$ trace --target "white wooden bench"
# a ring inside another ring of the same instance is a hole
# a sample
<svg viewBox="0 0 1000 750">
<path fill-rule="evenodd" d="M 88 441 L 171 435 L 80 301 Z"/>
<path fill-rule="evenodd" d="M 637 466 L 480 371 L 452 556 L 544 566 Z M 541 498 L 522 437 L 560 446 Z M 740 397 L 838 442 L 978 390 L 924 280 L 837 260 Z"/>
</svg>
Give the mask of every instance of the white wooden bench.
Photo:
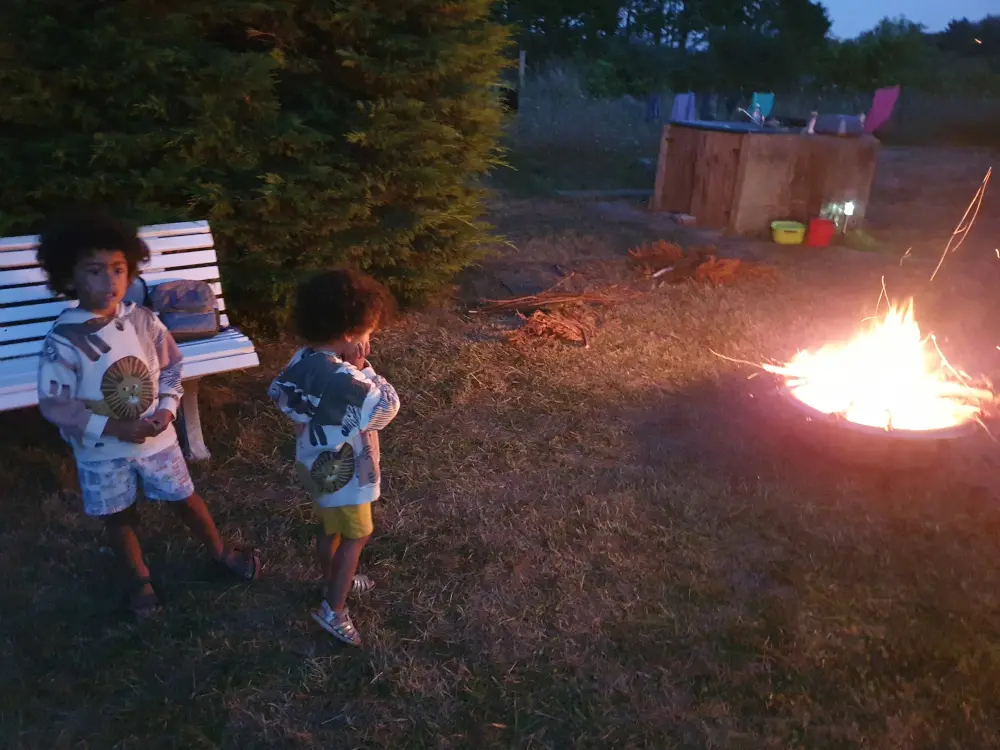
<svg viewBox="0 0 1000 750">
<path fill-rule="evenodd" d="M 206 460 L 211 457 L 203 438 L 198 407 L 198 378 L 208 375 L 254 367 L 260 363 L 251 340 L 228 323 L 213 238 L 208 223 L 201 221 L 141 227 L 139 234 L 150 248 L 150 261 L 142 266 L 141 275 L 150 288 L 163 281 L 181 279 L 206 281 L 213 286 L 220 309 L 221 331 L 215 338 L 181 343 L 185 389 L 178 422 L 181 440 L 189 459 Z M 52 293 L 36 257 L 38 236 L 0 238 L 0 412 L 37 405 L 37 367 L 43 339 L 61 311 L 78 303 Z"/>
</svg>

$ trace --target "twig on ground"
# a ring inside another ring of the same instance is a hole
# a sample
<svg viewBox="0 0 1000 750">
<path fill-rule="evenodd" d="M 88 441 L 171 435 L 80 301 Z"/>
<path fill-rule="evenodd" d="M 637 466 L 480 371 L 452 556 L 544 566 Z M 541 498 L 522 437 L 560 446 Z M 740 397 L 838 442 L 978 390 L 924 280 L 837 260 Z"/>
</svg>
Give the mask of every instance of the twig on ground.
<svg viewBox="0 0 1000 750">
<path fill-rule="evenodd" d="M 578 292 L 580 293 L 546 291 L 538 294 L 503 300 L 484 300 L 485 304 L 477 312 L 497 312 L 515 310 L 528 311 L 572 305 L 586 304 L 610 305 L 622 300 L 625 296 L 624 290 L 619 290 L 620 294 L 614 295 L 608 292 Z"/>
</svg>

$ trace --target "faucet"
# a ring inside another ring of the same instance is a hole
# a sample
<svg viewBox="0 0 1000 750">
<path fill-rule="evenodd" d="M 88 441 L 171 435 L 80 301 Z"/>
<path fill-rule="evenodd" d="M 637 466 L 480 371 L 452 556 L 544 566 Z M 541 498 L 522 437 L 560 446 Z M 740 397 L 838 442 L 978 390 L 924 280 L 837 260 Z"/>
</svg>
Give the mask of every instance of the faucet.
<svg viewBox="0 0 1000 750">
<path fill-rule="evenodd" d="M 763 124 L 752 114 L 746 110 L 741 107 L 737 107 L 737 111 L 747 116 L 749 120 L 759 127 L 763 127 Z"/>
</svg>

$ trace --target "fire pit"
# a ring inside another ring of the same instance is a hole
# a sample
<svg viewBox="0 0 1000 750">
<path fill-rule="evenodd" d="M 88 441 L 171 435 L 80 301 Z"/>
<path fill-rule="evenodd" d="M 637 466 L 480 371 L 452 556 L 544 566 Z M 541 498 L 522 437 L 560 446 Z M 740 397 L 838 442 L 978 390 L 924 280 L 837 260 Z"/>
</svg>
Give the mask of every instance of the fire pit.
<svg viewBox="0 0 1000 750">
<path fill-rule="evenodd" d="M 789 423 L 797 437 L 834 456 L 889 468 L 929 468 L 954 441 L 969 436 L 979 429 L 984 414 L 995 400 L 989 383 L 975 383 L 969 376 L 950 365 L 931 340 L 922 337 L 914 318 L 912 301 L 902 306 L 890 306 L 887 313 L 846 343 L 827 345 L 815 351 L 801 351 L 785 365 L 764 365 L 766 371 L 779 376 L 779 393 L 789 408 Z"/>
<path fill-rule="evenodd" d="M 952 446 L 972 437 L 982 429 L 975 421 L 953 426 L 927 430 L 890 430 L 854 423 L 837 414 L 827 414 L 817 410 L 795 397 L 786 385 L 780 384 L 778 390 L 779 399 L 785 407 L 782 417 L 782 425 L 796 442 L 836 462 L 889 471 L 915 471 L 939 467 L 951 454 Z"/>
</svg>

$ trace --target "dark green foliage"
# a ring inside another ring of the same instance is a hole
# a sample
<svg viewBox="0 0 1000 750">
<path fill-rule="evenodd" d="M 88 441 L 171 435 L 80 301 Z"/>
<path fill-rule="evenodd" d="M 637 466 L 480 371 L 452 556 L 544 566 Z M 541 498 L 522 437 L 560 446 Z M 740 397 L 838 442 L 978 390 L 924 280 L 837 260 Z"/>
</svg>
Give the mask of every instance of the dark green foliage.
<svg viewBox="0 0 1000 750">
<path fill-rule="evenodd" d="M 203 1 L 199 2 L 6 0 L 0 6 L 0 235 L 32 231 L 44 215 L 73 203 L 103 204 L 138 223 L 208 218 L 216 232 L 226 274 L 227 294 L 240 317 L 265 326 L 284 323 L 291 286 L 305 271 L 339 262 L 352 262 L 386 281 L 404 302 L 436 292 L 489 241 L 475 179 L 495 164 L 502 117 L 492 86 L 499 78 L 508 41 L 505 28 L 488 22 L 488 0 Z"/>
<path fill-rule="evenodd" d="M 978 21 L 954 20 L 945 31 L 935 34 L 904 18 L 884 19 L 856 39 L 837 40 L 830 37 L 831 23 L 826 4 L 817 0 L 496 0 L 495 16 L 519 27 L 518 41 L 536 70 L 550 60 L 561 66 L 571 61 L 580 72 L 588 94 L 598 98 L 672 91 L 739 93 L 744 102 L 753 90 L 771 90 L 783 98 L 804 93 L 871 96 L 872 89 L 886 84 L 948 95 L 978 95 L 1000 91 L 1000 16 L 988 16 Z"/>
</svg>

